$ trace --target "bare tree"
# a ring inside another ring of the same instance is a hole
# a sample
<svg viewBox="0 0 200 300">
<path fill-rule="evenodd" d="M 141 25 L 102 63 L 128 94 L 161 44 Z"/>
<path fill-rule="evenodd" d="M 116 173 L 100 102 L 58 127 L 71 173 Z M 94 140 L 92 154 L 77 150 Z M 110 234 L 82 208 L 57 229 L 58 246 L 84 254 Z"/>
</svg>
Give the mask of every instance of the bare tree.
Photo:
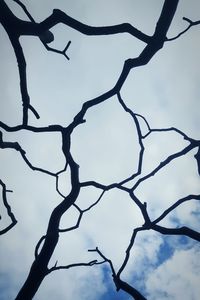
<svg viewBox="0 0 200 300">
<path fill-rule="evenodd" d="M 130 109 L 123 98 L 121 91 L 131 71 L 137 68 L 148 64 L 151 60 L 166 44 L 174 43 L 192 27 L 199 25 L 200 21 L 194 21 L 187 18 L 183 18 L 188 26 L 174 37 L 168 37 L 168 31 L 175 15 L 179 1 L 165 0 L 153 34 L 148 35 L 128 23 L 98 27 L 87 25 L 77 20 L 58 9 L 54 9 L 52 14 L 40 22 L 35 21 L 23 1 L 13 0 L 24 12 L 27 17 L 27 21 L 23 20 L 16 16 L 4 0 L 0 0 L 0 21 L 8 36 L 14 51 L 18 66 L 22 107 L 22 123 L 12 126 L 0 121 L 0 149 L 12 149 L 18 152 L 25 163 L 31 170 L 40 172 L 55 179 L 55 188 L 58 194 L 62 197 L 62 201 L 55 207 L 50 215 L 46 233 L 39 240 L 35 248 L 35 258 L 30 268 L 29 274 L 15 299 L 32 299 L 47 275 L 57 270 L 93 266 L 101 264 L 108 264 L 117 291 L 123 290 L 134 299 L 147 299 L 144 295 L 133 286 L 122 279 L 124 271 L 130 258 L 130 254 L 133 248 L 137 235 L 150 230 L 158 232 L 163 235 L 182 235 L 200 242 L 200 233 L 186 226 L 172 228 L 164 227 L 160 223 L 168 214 L 185 202 L 193 200 L 200 200 L 200 194 L 189 194 L 175 202 L 154 219 L 151 219 L 146 202 L 142 202 L 136 195 L 136 188 L 143 182 L 155 175 L 177 159 L 196 149 L 197 153 L 195 157 L 199 171 L 200 161 L 200 141 L 192 138 L 177 128 L 173 127 L 165 128 L 152 128 L 146 118 Z M 34 115 L 36 119 L 40 119 L 40 111 L 34 108 L 29 95 L 29 90 L 27 80 L 26 60 L 20 38 L 24 36 L 31 36 L 38 37 L 46 50 L 64 56 L 66 64 L 70 64 L 68 51 L 70 47 L 71 41 L 67 42 L 63 50 L 56 49 L 49 44 L 54 40 L 53 28 L 58 24 L 62 24 L 84 35 L 93 36 L 100 36 L 113 35 L 125 33 L 140 41 L 145 45 L 139 55 L 133 58 L 127 58 L 124 62 L 122 69 L 115 84 L 108 90 L 84 103 L 79 111 L 74 117 L 71 123 L 65 126 L 58 124 L 53 124 L 41 127 L 29 125 L 30 113 Z M 132 120 L 136 127 L 138 142 L 140 147 L 137 170 L 120 182 L 113 182 L 108 185 L 93 180 L 81 182 L 79 175 L 79 166 L 74 157 L 71 147 L 71 137 L 77 127 L 86 122 L 85 115 L 92 108 L 108 100 L 113 96 L 117 97 L 118 103 Z M 79 262 L 67 265 L 60 265 L 56 263 L 53 267 L 49 267 L 50 260 L 58 243 L 60 234 L 78 229 L 84 214 L 95 207 L 99 203 L 106 192 L 115 189 L 125 192 L 139 209 L 143 218 L 143 225 L 134 229 L 125 253 L 123 262 L 118 270 L 113 265 L 112 258 L 108 258 L 101 250 L 101 245 L 88 251 L 97 254 L 97 259 L 86 262 Z M 58 133 L 62 141 L 62 151 L 65 161 L 62 169 L 55 173 L 42 167 L 35 167 L 20 143 L 7 141 L 3 138 L 6 133 L 15 133 L 22 131 L 37 133 Z M 143 175 L 142 170 L 144 162 L 145 144 L 145 139 L 155 132 L 174 132 L 183 138 L 187 143 L 186 147 L 170 155 L 147 174 Z M 76 202 L 81 190 L 86 187 L 94 187 L 100 190 L 101 194 L 95 202 L 86 209 L 81 209 Z M 17 219 L 9 203 L 8 193 L 13 191 L 8 190 L 6 182 L 0 181 L 2 189 L 2 199 L 11 223 L 0 231 L 2 236 L 17 225 Z M 79 215 L 74 226 L 64 229 L 59 228 L 62 216 L 72 207 L 76 208 Z M 58 184 L 59 178 L 68 168 L 70 172 L 71 182 L 71 191 L 66 196 L 61 193 Z M 143 134 L 139 120 L 142 119 L 148 129 L 146 134 Z"/>
</svg>

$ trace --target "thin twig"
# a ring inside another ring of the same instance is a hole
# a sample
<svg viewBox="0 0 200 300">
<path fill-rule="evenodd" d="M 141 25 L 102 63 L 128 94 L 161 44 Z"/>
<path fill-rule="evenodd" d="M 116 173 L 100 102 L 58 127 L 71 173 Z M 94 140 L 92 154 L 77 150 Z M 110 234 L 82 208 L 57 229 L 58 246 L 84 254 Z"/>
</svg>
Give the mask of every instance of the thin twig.
<svg viewBox="0 0 200 300">
<path fill-rule="evenodd" d="M 181 199 L 180 199 L 177 201 L 167 209 L 157 218 L 153 221 L 152 220 L 152 224 L 156 224 L 162 220 L 172 211 L 176 208 L 183 203 L 187 201 L 194 200 L 200 200 L 200 195 L 189 195 L 185 197 Z"/>
<path fill-rule="evenodd" d="M 57 266 L 57 262 L 55 265 L 55 266 L 49 269 L 48 268 L 47 274 L 49 274 L 54 271 L 61 270 L 65 270 L 76 267 L 81 267 L 92 266 L 98 264 L 97 260 L 92 260 L 94 261 L 91 261 L 87 263 L 77 263 L 71 264 L 64 266 Z"/>
<path fill-rule="evenodd" d="M 11 209 L 11 207 L 8 203 L 7 196 L 7 192 L 11 192 L 11 191 L 6 189 L 6 186 L 2 180 L 0 178 L 0 184 L 2 187 L 2 197 L 3 203 L 7 211 L 7 213 L 11 220 L 11 224 L 9 225 L 5 228 L 1 230 L 0 231 L 0 235 L 2 235 L 9 231 L 12 228 L 17 224 L 17 221 L 14 214 L 13 213 Z"/>
<path fill-rule="evenodd" d="M 200 24 L 200 20 L 193 22 L 195 21 L 192 21 L 189 19 L 185 17 L 183 17 L 183 20 L 187 21 L 189 23 L 187 28 L 182 31 L 174 37 L 170 38 L 166 38 L 166 41 L 171 41 L 175 40 L 181 36 L 185 33 L 193 26 L 199 25 Z"/>
</svg>

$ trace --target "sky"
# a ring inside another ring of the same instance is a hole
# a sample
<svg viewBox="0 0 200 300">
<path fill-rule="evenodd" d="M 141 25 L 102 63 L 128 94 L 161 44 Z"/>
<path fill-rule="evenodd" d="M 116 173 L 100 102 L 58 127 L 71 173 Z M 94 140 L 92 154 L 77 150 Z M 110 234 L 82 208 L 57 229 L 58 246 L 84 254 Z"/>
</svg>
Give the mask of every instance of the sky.
<svg viewBox="0 0 200 300">
<path fill-rule="evenodd" d="M 27 63 L 28 88 L 32 105 L 40 114 L 39 120 L 29 113 L 29 124 L 35 126 L 47 126 L 51 124 L 68 125 L 81 108 L 83 103 L 105 92 L 115 85 L 126 59 L 136 57 L 140 54 L 145 44 L 126 34 L 94 37 L 85 36 L 63 25 L 56 25 L 52 31 L 55 37 L 52 47 L 62 50 L 70 39 L 71 43 L 67 51 L 70 61 L 60 55 L 47 51 L 37 37 L 21 37 L 20 41 L 23 48 Z M 176 127 L 192 138 L 199 139 L 199 85 L 200 27 L 196 26 L 175 41 L 167 42 L 148 64 L 131 71 L 121 90 L 121 95 L 125 103 L 132 111 L 145 117 L 152 129 Z M 55 178 L 43 173 L 31 170 L 22 159 L 19 153 L 11 149 L 0 149 L 0 178 L 12 192 L 6 195 L 18 222 L 16 226 L 1 237 L 0 258 L 0 300 L 13 300 L 25 280 L 34 257 L 35 246 L 40 238 L 45 233 L 50 215 L 55 206 L 63 199 L 56 191 Z M 86 122 L 76 128 L 72 136 L 72 155 L 80 167 L 80 182 L 91 180 L 106 184 L 122 181 L 137 171 L 140 148 L 138 141 L 136 126 L 130 115 L 125 112 L 115 96 L 105 102 L 89 109 L 85 116 Z M 200 270 L 199 257 L 200 249 L 197 242 L 182 236 L 164 236 L 151 230 L 138 234 L 127 265 L 121 277 L 142 292 L 148 300 L 170 300 L 187 299 L 198 300 L 200 292 L 199 278 Z M 87 251 L 98 247 L 106 257 L 111 259 L 116 270 L 121 267 L 133 229 L 144 224 L 141 212 L 125 191 L 113 189 L 104 194 L 99 203 L 84 214 L 78 229 L 61 235 L 57 246 L 50 262 L 52 267 L 57 260 L 59 265 L 65 265 L 77 262 L 86 262 L 100 258 L 97 253 Z M 149 35 L 152 35 L 164 1 L 148 0 L 57 1 L 47 0 L 41 2 L 28 0 L 23 2 L 36 21 L 40 22 L 51 14 L 54 8 L 59 8 L 77 20 L 93 26 L 110 25 L 128 22 Z M 130 300 L 129 295 L 121 291 L 116 292 L 109 266 L 103 263 L 97 266 L 76 268 L 54 272 L 46 277 L 34 299 L 115 300 Z M 154 219 L 177 200 L 190 194 L 200 194 L 200 184 L 195 157 L 196 148 L 174 160 L 154 176 L 138 185 L 134 194 L 143 202 L 147 202 L 150 217 Z M 21 124 L 22 114 L 17 65 L 13 50 L 4 29 L 0 27 L 1 44 L 0 51 L 0 79 L 1 101 L 0 120 L 11 126 Z M 8 133 L 2 130 L 4 141 L 18 142 L 25 151 L 32 164 L 55 173 L 63 169 L 65 162 L 61 147 L 61 136 L 56 133 L 32 133 L 24 130 L 16 133 Z M 169 156 L 182 150 L 188 143 L 181 135 L 174 131 L 158 132 L 154 131 L 144 139 L 145 150 L 141 176 L 147 175 Z M 200 223 L 199 216 L 200 208 L 197 200 L 192 200 L 182 204 L 166 217 L 160 224 L 168 227 L 187 226 L 198 231 Z M 194 21 L 199 19 L 200 3 L 196 0 L 181 0 L 167 37 L 173 37 L 188 25 L 181 17 L 187 17 Z M 83 187 L 76 203 L 82 209 L 86 209 L 98 199 L 102 190 L 91 187 Z M 78 211 L 73 206 L 62 217 L 61 228 L 71 227 L 77 223 Z M 66 196 L 71 188 L 68 169 L 59 176 L 59 191 Z M 2 230 L 11 222 L 1 200 L 0 206 L 1 216 L 0 225 Z M 13 0 L 5 1 L 16 15 L 24 20 L 28 19 Z M 148 132 L 148 127 L 142 118 L 137 116 L 143 136 Z M 130 188 L 137 182 L 138 177 L 125 185 Z"/>
</svg>

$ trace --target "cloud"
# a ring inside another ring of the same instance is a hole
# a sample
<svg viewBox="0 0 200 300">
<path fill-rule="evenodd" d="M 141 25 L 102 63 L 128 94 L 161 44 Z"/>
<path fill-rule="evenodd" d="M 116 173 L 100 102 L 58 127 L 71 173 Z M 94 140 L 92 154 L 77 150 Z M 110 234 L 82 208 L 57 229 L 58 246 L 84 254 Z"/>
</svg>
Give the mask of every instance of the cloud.
<svg viewBox="0 0 200 300">
<path fill-rule="evenodd" d="M 75 158 L 80 166 L 80 175 L 81 181 L 94 180 L 105 184 L 109 184 L 114 182 L 118 182 L 128 177 L 137 171 L 138 165 L 138 160 L 140 148 L 135 124 L 129 115 L 123 110 L 115 97 L 113 97 L 107 102 L 102 104 L 97 107 L 93 108 L 87 113 L 86 118 L 87 123 L 76 129 L 72 137 L 72 149 Z"/>
<path fill-rule="evenodd" d="M 147 202 L 150 214 L 153 219 L 158 217 L 162 212 L 179 199 L 185 197 L 190 194 L 199 194 L 199 178 L 197 173 L 197 169 L 196 162 L 194 158 L 194 154 L 196 153 L 196 150 L 192 150 L 187 154 L 176 159 L 171 162 L 152 177 L 149 179 L 144 181 L 138 186 L 136 190 L 136 194 L 140 200 Z M 162 149 L 162 145 L 157 145 L 154 151 L 159 151 L 159 156 L 163 153 Z M 181 221 L 181 208 L 177 208 L 178 213 L 178 217 Z M 166 144 L 164 152 L 169 150 L 171 146 L 168 146 L 168 143 L 166 139 Z M 152 162 L 151 156 L 152 158 L 151 151 L 149 156 L 146 157 L 150 159 L 150 166 Z M 168 215 L 165 220 L 169 221 L 168 216 L 169 218 L 170 214 Z M 173 148 L 176 144 L 176 141 L 173 145 L 173 138 L 172 140 Z M 191 211 L 188 211 L 188 216 L 190 216 Z M 156 165 L 159 166 L 159 159 Z M 171 154 L 176 153 L 176 151 L 171 153 Z M 183 220 L 185 219 L 182 213 Z M 191 207 L 196 204 L 193 203 Z M 169 142 L 171 144 L 170 139 Z M 163 161 L 164 159 L 160 160 Z"/>
<path fill-rule="evenodd" d="M 27 60 L 28 84 L 32 105 L 41 113 L 41 120 L 37 121 L 30 113 L 31 124 L 39 126 L 55 123 L 67 125 L 79 110 L 84 102 L 113 87 L 122 69 L 124 60 L 138 55 L 144 45 L 125 34 L 112 37 L 86 37 L 63 26 L 56 26 L 55 31 L 55 46 L 64 47 L 68 40 L 73 39 L 69 49 L 70 62 L 55 54 L 47 52 L 36 37 L 21 38 Z M 199 55 L 198 44 L 195 49 L 192 42 L 198 39 L 198 31 L 192 28 L 189 35 L 167 45 L 147 65 L 131 72 L 122 90 L 123 99 L 130 108 L 146 117 L 153 128 L 177 126 L 193 137 L 199 137 L 199 109 L 198 111 L 199 68 L 197 63 Z M 8 198 L 18 221 L 18 225 L 6 235 L 1 237 L 0 259 L 1 263 L 1 286 L 2 300 L 13 299 L 19 290 L 27 275 L 34 257 L 34 248 L 39 238 L 45 233 L 49 217 L 53 209 L 63 199 L 55 192 L 55 179 L 30 170 L 22 160 L 20 154 L 10 150 L 1 150 L 1 178 L 13 192 Z M 72 152 L 80 166 L 81 180 L 94 179 L 107 183 L 120 180 L 134 173 L 137 167 L 138 147 L 135 125 L 128 115 L 120 107 L 114 97 L 105 103 L 91 109 L 86 115 L 87 122 L 79 126 L 72 136 Z M 199 289 L 197 282 L 199 269 L 198 248 L 191 242 L 174 238 L 168 239 L 152 231 L 148 231 L 137 236 L 127 268 L 122 274 L 130 283 L 134 283 L 150 294 L 151 299 L 171 300 L 176 299 L 198 299 Z M 100 203 L 84 215 L 79 230 L 60 235 L 59 243 L 50 263 L 66 264 L 79 261 L 84 262 L 99 258 L 97 254 L 86 251 L 97 246 L 112 260 L 117 270 L 123 261 L 133 229 L 143 224 L 143 219 L 139 210 L 126 192 L 114 190 L 105 193 Z M 135 2 L 128 0 L 122 1 L 82 1 L 66 4 L 65 0 L 55 4 L 71 15 L 89 24 L 103 24 L 129 22 L 148 33 L 152 34 L 162 3 L 156 0 L 152 2 L 145 1 Z M 137 195 L 142 202 L 146 201 L 152 218 L 157 216 L 178 198 L 192 192 L 199 193 L 199 179 L 196 175 L 197 168 L 193 150 L 186 156 L 176 160 L 147 182 L 143 182 L 137 189 Z M 105 280 L 110 273 L 102 266 L 89 268 L 77 268 L 72 270 L 56 272 L 46 277 L 34 299 L 61 299 L 88 300 L 97 299 L 109 294 L 111 288 L 112 276 L 109 283 Z M 40 134 L 27 134 L 21 133 L 4 135 L 8 140 L 19 141 L 24 147 L 33 164 L 38 163 L 52 171 L 62 168 L 64 163 L 60 147 L 60 137 Z M 3 107 L 1 111 L 2 120 L 18 124 L 21 120 L 21 98 L 19 94 L 17 67 L 8 39 L 3 33 L 1 76 L 9 80 L 9 84 L 1 84 Z M 186 144 L 178 134 L 155 134 L 148 135 L 144 142 L 146 148 L 142 175 L 146 174 L 170 154 L 180 150 Z M 182 223 L 199 228 L 196 214 L 198 207 L 197 202 L 192 201 L 181 206 L 167 219 L 166 224 L 175 226 Z M 46 1 L 34 3 L 27 1 L 27 5 L 37 20 L 41 20 L 52 12 L 56 1 Z M 194 18 L 199 11 L 199 1 L 183 1 L 184 10 L 179 10 L 172 34 L 180 31 L 178 24 L 183 15 Z M 100 193 L 97 189 L 83 188 L 77 203 L 83 210 L 96 201 Z M 71 208 L 62 218 L 62 228 L 74 225 L 79 217 L 76 208 Z M 68 172 L 60 176 L 59 187 L 63 194 L 68 194 L 70 187 Z M 120 293 L 115 299 L 121 299 Z"/>
<path fill-rule="evenodd" d="M 49 275 L 45 280 L 38 292 L 35 298 L 36 300 L 43 299 L 50 299 L 54 300 L 59 299 L 72 299 L 79 300 L 80 298 L 84 300 L 88 300 L 99 299 L 107 290 L 107 286 L 105 285 L 103 272 L 102 272 L 101 268 L 95 267 L 89 269 L 85 268 L 78 268 L 75 272 L 70 270 L 66 271 L 59 271 L 55 273 Z"/>
<path fill-rule="evenodd" d="M 149 299 L 156 299 L 169 300 L 184 299 L 182 300 L 191 299 L 195 300 L 199 299 L 200 290 L 199 283 L 199 274 L 200 270 L 199 255 L 199 247 L 195 247 L 192 249 L 175 251 L 173 257 L 165 262 L 161 265 L 151 274 L 147 274 L 146 285 L 146 289 L 149 295 Z"/>
</svg>

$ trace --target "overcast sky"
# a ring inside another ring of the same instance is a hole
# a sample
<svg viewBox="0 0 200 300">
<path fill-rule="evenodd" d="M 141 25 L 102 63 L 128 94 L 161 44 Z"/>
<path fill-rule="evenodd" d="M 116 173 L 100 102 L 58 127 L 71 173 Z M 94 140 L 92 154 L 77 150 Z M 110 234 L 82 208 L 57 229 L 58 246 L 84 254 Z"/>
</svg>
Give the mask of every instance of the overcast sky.
<svg viewBox="0 0 200 300">
<path fill-rule="evenodd" d="M 93 37 L 85 36 L 63 25 L 58 25 L 53 28 L 55 39 L 51 46 L 62 50 L 70 39 L 71 44 L 67 52 L 70 61 L 60 55 L 47 51 L 37 37 L 20 37 L 27 63 L 28 88 L 32 106 L 41 114 L 38 121 L 30 112 L 29 123 L 34 126 L 46 126 L 52 124 L 68 125 L 81 108 L 83 103 L 105 92 L 114 86 L 120 74 L 125 59 L 137 57 L 145 46 L 142 42 L 127 34 Z M 199 132 L 200 27 L 196 26 L 175 41 L 166 43 L 147 65 L 131 71 L 121 91 L 122 97 L 127 106 L 135 112 L 145 117 L 151 128 L 161 128 L 176 127 L 195 139 L 200 139 Z M 40 237 L 45 234 L 50 214 L 54 208 L 62 199 L 55 190 L 55 178 L 30 169 L 15 150 L 0 149 L 0 178 L 13 193 L 8 193 L 8 200 L 18 221 L 17 225 L 1 237 L 0 258 L 0 300 L 10 300 L 14 298 L 25 280 L 34 257 L 34 248 Z M 76 162 L 80 165 L 80 181 L 94 180 L 104 184 L 119 182 L 137 172 L 140 147 L 138 143 L 136 126 L 130 115 L 125 112 L 115 96 L 107 101 L 88 110 L 85 123 L 76 128 L 72 136 L 72 153 Z M 200 292 L 199 278 L 200 270 L 198 243 L 188 238 L 173 236 L 165 236 L 149 230 L 138 235 L 127 266 L 122 274 L 122 278 L 137 288 L 150 300 L 158 299 L 163 300 L 198 300 Z M 122 264 L 133 229 L 143 224 L 143 219 L 140 211 L 125 191 L 114 189 L 105 193 L 98 205 L 84 215 L 78 230 L 61 234 L 59 242 L 49 265 L 64 265 L 76 262 L 86 262 L 99 258 L 97 254 L 86 250 L 98 247 L 112 262 L 117 271 Z M 49 16 L 54 8 L 59 8 L 74 18 L 90 25 L 111 25 L 128 22 L 149 35 L 152 35 L 164 1 L 103 0 L 55 1 L 51 0 L 39 1 L 25 0 L 27 8 L 37 22 Z M 45 299 L 57 300 L 130 299 L 128 295 L 122 292 L 116 293 L 109 267 L 105 264 L 98 266 L 79 268 L 54 272 L 46 277 L 34 299 L 38 300 Z M 142 202 L 147 202 L 150 216 L 153 220 L 177 200 L 190 194 L 200 194 L 200 184 L 195 157 L 197 151 L 196 147 L 186 155 L 173 161 L 153 177 L 141 183 L 135 193 Z M 0 119 L 9 125 L 21 124 L 22 114 L 17 65 L 13 50 L 4 29 L 0 27 L 1 44 L 0 51 L 0 76 L 1 104 Z M 33 165 L 56 173 L 64 167 L 65 161 L 62 152 L 60 135 L 55 133 L 34 133 L 25 131 L 9 134 L 3 131 L 5 141 L 18 141 Z M 181 135 L 174 131 L 150 133 L 144 140 L 145 151 L 141 177 L 145 176 L 170 155 L 180 151 L 188 144 Z M 171 227 L 186 226 L 199 231 L 199 203 L 194 200 L 183 204 L 165 218 L 161 224 Z M 172 37 L 185 28 L 187 24 L 181 17 L 187 17 L 195 21 L 200 19 L 200 4 L 198 0 L 181 0 L 168 35 Z M 84 210 L 98 199 L 101 191 L 94 188 L 84 187 L 76 203 Z M 75 208 L 71 208 L 64 215 L 61 221 L 61 228 L 75 225 L 79 214 Z M 70 190 L 69 172 L 67 171 L 59 177 L 59 189 L 66 196 Z M 11 0 L 5 1 L 20 18 L 27 19 L 21 9 Z M 10 221 L 1 202 L 1 229 L 7 226 Z M 143 119 L 138 117 L 143 135 L 149 131 Z M 129 188 L 135 184 L 136 180 L 126 184 Z"/>
</svg>

